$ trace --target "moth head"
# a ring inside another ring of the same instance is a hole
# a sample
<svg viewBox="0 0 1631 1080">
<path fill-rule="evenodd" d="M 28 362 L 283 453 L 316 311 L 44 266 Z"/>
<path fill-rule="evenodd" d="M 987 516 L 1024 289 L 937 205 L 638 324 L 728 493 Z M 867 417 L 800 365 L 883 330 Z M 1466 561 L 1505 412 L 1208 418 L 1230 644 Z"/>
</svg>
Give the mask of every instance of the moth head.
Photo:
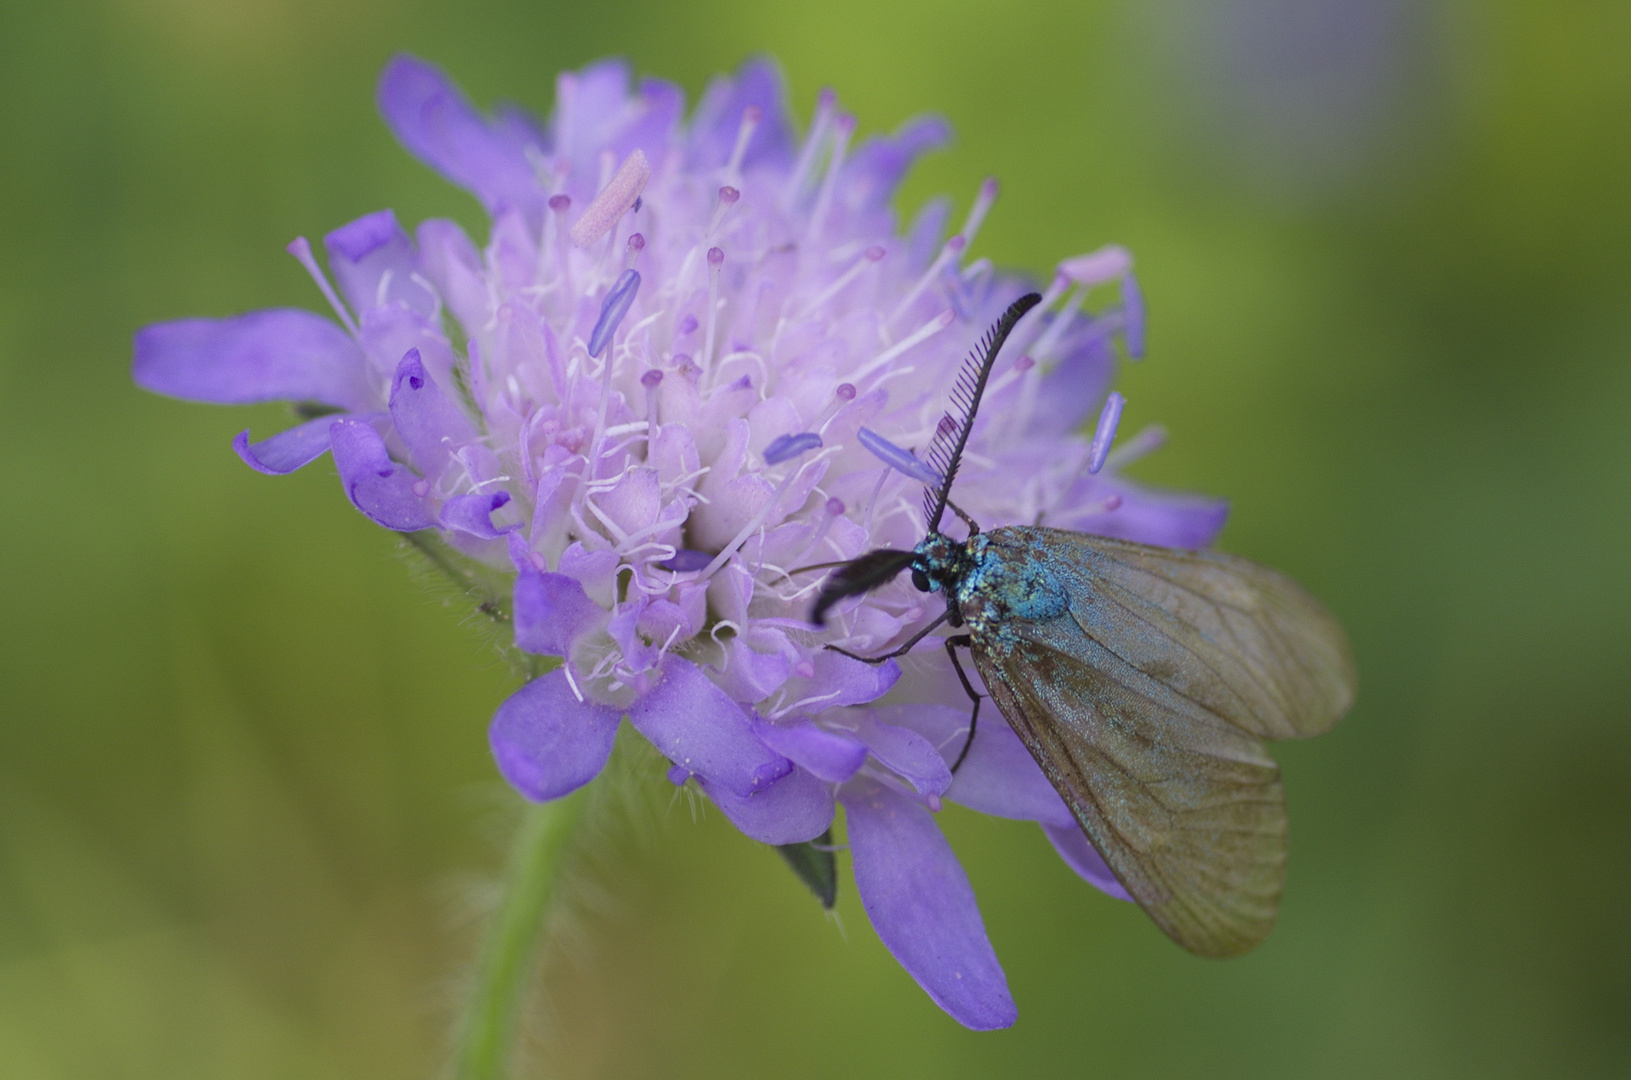
<svg viewBox="0 0 1631 1080">
<path fill-rule="evenodd" d="M 925 537 L 914 550 L 911 566 L 913 584 L 921 592 L 938 592 L 944 587 L 959 580 L 966 568 L 967 555 L 962 545 L 941 533 L 935 532 Z"/>
</svg>

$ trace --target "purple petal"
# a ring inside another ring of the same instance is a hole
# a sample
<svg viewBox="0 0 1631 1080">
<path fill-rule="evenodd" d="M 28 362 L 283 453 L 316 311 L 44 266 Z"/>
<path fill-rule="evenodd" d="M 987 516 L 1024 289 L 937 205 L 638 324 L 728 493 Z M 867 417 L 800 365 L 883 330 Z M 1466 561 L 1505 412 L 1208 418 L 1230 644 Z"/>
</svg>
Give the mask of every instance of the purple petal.
<svg viewBox="0 0 1631 1080">
<path fill-rule="evenodd" d="M 639 631 L 639 623 L 650 603 L 642 596 L 621 605 L 612 614 L 607 623 L 607 632 L 621 653 L 624 665 L 632 672 L 644 672 L 660 662 L 657 646 L 647 641 Z"/>
<path fill-rule="evenodd" d="M 635 96 L 629 96 L 627 63 L 611 60 L 597 62 L 582 70 L 558 76 L 555 111 L 551 128 L 556 138 L 555 153 L 570 157 L 574 171 L 598 177 L 598 156 L 602 150 L 610 150 L 618 161 L 635 149 L 642 149 L 653 161 L 660 161 L 673 139 L 684 108 L 684 93 L 672 84 L 652 79 L 643 79 Z"/>
<path fill-rule="evenodd" d="M 808 694 L 820 696 L 814 704 L 824 708 L 866 704 L 876 700 L 888 692 L 900 678 L 901 670 L 893 658 L 880 664 L 870 664 L 831 650 L 820 650 L 813 659 L 815 674 L 810 680 Z"/>
<path fill-rule="evenodd" d="M 933 744 L 908 728 L 880 722 L 869 714 L 860 726 L 858 734 L 874 757 L 883 765 L 909 782 L 922 795 L 938 796 L 946 792 L 952 782 L 952 775 L 945 760 Z"/>
<path fill-rule="evenodd" d="M 1159 546 L 1199 549 L 1210 545 L 1221 530 L 1228 514 L 1228 501 L 1198 496 L 1155 491 L 1137 486 L 1119 477 L 1107 480 L 1103 476 L 1080 482 L 1079 491 L 1060 501 L 1063 507 L 1085 507 L 1089 513 L 1060 512 L 1049 516 L 1049 525 Z M 1113 494 L 1121 497 L 1121 505 L 1112 512 L 1091 512 Z"/>
<path fill-rule="evenodd" d="M 1121 293 L 1124 324 L 1122 334 L 1129 356 L 1140 359 L 1145 353 L 1145 309 L 1142 294 L 1133 273 L 1129 270 L 1123 277 L 1121 283 Z"/>
<path fill-rule="evenodd" d="M 774 62 L 764 58 L 755 58 L 744 63 L 734 78 L 718 77 L 709 85 L 694 112 L 690 125 L 691 165 L 698 169 L 715 168 L 726 164 L 733 149 L 744 112 L 749 106 L 758 106 L 762 117 L 744 154 L 743 169 L 749 170 L 761 164 L 786 164 L 791 161 L 793 140 L 782 76 Z"/>
<path fill-rule="evenodd" d="M 338 283 L 340 292 L 358 315 L 392 302 L 402 302 L 426 315 L 434 309 L 434 296 L 411 279 L 417 268 L 413 242 L 399 225 L 392 211 L 387 209 L 360 218 L 328 234 L 324 239 L 330 271 Z"/>
<path fill-rule="evenodd" d="M 1080 334 L 1070 332 L 1061 346 L 1062 358 L 1042 376 L 1036 399 L 1036 405 L 1026 428 L 1028 435 L 1053 438 L 1078 430 L 1087 418 L 1091 403 L 1102 398 L 1114 374 L 1114 354 L 1106 331 L 1095 324 Z"/>
<path fill-rule="evenodd" d="M 544 198 L 523 149 L 536 140 L 522 125 L 493 123 L 476 111 L 442 71 L 416 58 L 400 54 L 388 63 L 380 79 L 377 98 L 382 115 L 405 149 L 475 194 L 494 217 L 505 208 L 514 208 L 534 217 L 541 213 Z"/>
<path fill-rule="evenodd" d="M 482 268 L 482 257 L 461 227 L 450 221 L 431 219 L 420 223 L 416 230 L 420 264 L 424 273 L 444 299 L 451 313 L 465 326 L 484 324 L 488 311 L 488 294 Z"/>
<path fill-rule="evenodd" d="M 1121 884 L 1077 824 L 1073 822 L 1068 825 L 1042 825 L 1043 830 L 1065 863 L 1086 881 L 1113 898 L 1129 901 L 1134 899 Z"/>
<path fill-rule="evenodd" d="M 451 453 L 475 437 L 474 429 L 460 408 L 444 393 L 425 367 L 418 349 L 409 349 L 399 363 L 391 387 L 389 405 L 393 426 L 408 449 L 414 463 L 426 477 L 438 477 L 446 467 Z"/>
<path fill-rule="evenodd" d="M 637 271 L 630 269 L 622 273 L 604 298 L 600 312 L 589 339 L 588 348 L 590 357 L 597 357 L 610 341 L 618 326 L 634 300 L 642 278 Z"/>
<path fill-rule="evenodd" d="M 558 669 L 524 685 L 499 707 L 490 726 L 490 744 L 501 775 L 523 796 L 534 801 L 546 801 L 564 796 L 595 778 L 603 768 L 611 752 L 620 717 L 618 710 L 577 699 L 563 671 Z"/>
<path fill-rule="evenodd" d="M 663 152 L 672 142 L 684 110 L 684 93 L 678 86 L 659 79 L 643 78 L 633 110 L 634 119 L 628 122 L 606 145 L 620 157 L 637 148 L 643 149 L 652 160 L 661 160 Z"/>
<path fill-rule="evenodd" d="M 809 720 L 780 724 L 760 720 L 754 722 L 754 731 L 767 746 L 790 759 L 797 765 L 820 779 L 836 783 L 847 780 L 857 772 L 866 759 L 867 749 L 863 744 L 838 733 L 825 730 Z"/>
<path fill-rule="evenodd" d="M 531 654 L 566 657 L 577 639 L 604 618 L 607 612 L 590 600 L 579 580 L 563 574 L 526 571 L 518 574 L 514 588 L 514 632 L 517 646 Z"/>
<path fill-rule="evenodd" d="M 256 443 L 250 444 L 248 431 L 241 432 L 233 441 L 233 448 L 246 464 L 258 471 L 270 475 L 285 475 L 302 467 L 328 451 L 330 444 L 330 430 L 336 416 L 330 414 L 313 419 Z"/>
<path fill-rule="evenodd" d="M 793 434 L 784 434 L 776 437 L 764 450 L 764 459 L 767 465 L 774 465 L 791 459 L 812 449 L 818 448 L 823 444 L 819 434 L 809 432 Z"/>
<path fill-rule="evenodd" d="M 749 797 L 739 797 L 718 784 L 710 784 L 705 777 L 699 777 L 699 784 L 710 798 L 741 832 L 755 840 L 776 845 L 806 842 L 821 836 L 832 824 L 835 803 L 830 785 L 801 769 L 795 770 Z"/>
<path fill-rule="evenodd" d="M 1100 415 L 1094 436 L 1089 447 L 1088 472 L 1093 475 L 1099 472 L 1110 449 L 1126 401 L 1120 393 L 1112 391 L 1108 396 Z"/>
<path fill-rule="evenodd" d="M 867 449 L 884 462 L 904 474 L 925 484 L 939 484 L 943 478 L 938 472 L 911 453 L 863 426 L 857 433 L 857 438 Z"/>
<path fill-rule="evenodd" d="M 606 146 L 607 140 L 625 120 L 633 102 L 629 100 L 629 70 L 627 62 L 618 58 L 607 58 L 590 64 L 578 70 L 557 73 L 555 104 L 551 125 L 556 153 L 570 156 L 573 170 L 591 173 L 589 179 L 598 178 L 598 155 Z"/>
<path fill-rule="evenodd" d="M 1075 825 L 1069 811 L 1023 744 L 988 702 L 982 709 L 982 720 L 971 748 L 944 797 L 982 813 L 1000 817 L 1040 821 L 1046 824 Z M 969 707 L 924 704 L 880 706 L 870 710 L 878 720 L 910 728 L 937 747 L 944 761 L 953 761 L 963 748 L 970 714 Z"/>
<path fill-rule="evenodd" d="M 1061 261 L 1057 271 L 1074 282 L 1091 287 L 1123 277 L 1130 271 L 1132 260 L 1128 250 L 1118 245 L 1108 245 L 1093 252 Z"/>
<path fill-rule="evenodd" d="M 906 121 L 893 136 L 872 138 L 861 145 L 844 165 L 841 183 L 854 205 L 880 206 L 888 202 L 901 180 L 919 156 L 946 144 L 952 137 L 951 125 L 939 116 L 925 116 Z"/>
<path fill-rule="evenodd" d="M 506 490 L 488 493 L 470 493 L 449 498 L 444 504 L 439 516 L 439 522 L 443 528 L 453 529 L 483 539 L 496 539 L 508 532 L 519 529 L 519 524 L 498 528 L 492 524 L 491 514 L 511 502 L 511 496 Z"/>
<path fill-rule="evenodd" d="M 785 650 L 776 647 L 780 642 L 768 641 L 764 630 L 760 628 L 755 632 L 734 637 L 726 646 L 724 662 L 720 665 L 719 688 L 734 700 L 745 702 L 759 701 L 769 696 L 789 678 L 793 663 Z M 759 651 L 769 645 L 767 651 Z"/>
<path fill-rule="evenodd" d="M 846 785 L 840 796 L 847 810 L 847 827 L 857 889 L 868 915 L 884 944 L 934 1001 L 961 1024 L 977 1031 L 1010 1027 L 1018 1016 L 1003 972 L 986 935 L 971 885 L 931 814 L 911 798 L 874 783 Z"/>
<path fill-rule="evenodd" d="M 371 424 L 358 419 L 343 418 L 332 421 L 330 435 L 334 459 L 348 498 L 363 514 L 384 527 L 399 531 L 414 531 L 432 527 L 437 523 L 429 505 L 416 489 L 419 479 L 406 467 L 391 461 L 383 440 Z"/>
<path fill-rule="evenodd" d="M 926 267 L 939 251 L 948 226 L 951 210 L 950 200 L 942 196 L 937 196 L 926 201 L 915 216 L 905 239 L 906 265 L 916 271 Z"/>
<path fill-rule="evenodd" d="M 349 410 L 361 410 L 377 406 L 367 386 L 362 351 L 346 333 L 330 321 L 301 309 L 272 309 L 225 319 L 191 319 L 146 326 L 135 335 L 133 377 L 137 384 L 150 391 L 188 400 L 225 404 L 243 404 L 277 400 L 311 401 Z"/>
<path fill-rule="evenodd" d="M 712 785 L 743 798 L 772 784 L 792 770 L 792 762 L 766 747 L 754 733 L 750 717 L 694 664 L 670 654 L 662 666 L 661 681 L 629 707 L 629 721 L 671 761 L 708 780 Z"/>
</svg>

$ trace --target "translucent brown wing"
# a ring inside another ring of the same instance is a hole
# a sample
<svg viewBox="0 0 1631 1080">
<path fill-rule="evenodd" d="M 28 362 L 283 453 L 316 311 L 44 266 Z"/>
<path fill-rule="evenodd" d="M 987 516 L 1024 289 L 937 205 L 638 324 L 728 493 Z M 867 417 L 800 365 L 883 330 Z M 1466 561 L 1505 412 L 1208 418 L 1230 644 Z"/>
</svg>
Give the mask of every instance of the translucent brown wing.
<svg viewBox="0 0 1631 1080">
<path fill-rule="evenodd" d="M 1081 659 L 1029 640 L 1018 644 L 1000 663 L 976 643 L 974 659 L 989 692 L 1116 876 L 1162 930 L 1191 953 L 1219 957 L 1239 954 L 1255 946 L 1272 928 L 1283 886 L 1287 825 L 1279 772 L 1258 741 L 1231 728 L 1208 724 L 1139 677 L 1120 682 L 1132 673 Z"/>
<path fill-rule="evenodd" d="M 1069 598 L 1066 612 L 1045 620 L 1011 619 L 974 636 L 974 659 L 991 695 L 1122 883 L 1163 931 L 1188 950 L 1206 956 L 1234 956 L 1255 946 L 1272 927 L 1284 881 L 1287 823 L 1278 769 L 1263 747 L 1262 737 L 1314 734 L 1336 722 L 1352 697 L 1353 671 L 1342 632 L 1315 601 L 1283 576 L 1230 556 L 1172 551 L 1052 530 L 1011 528 L 989 534 L 1004 556 L 1034 561 Z"/>
<path fill-rule="evenodd" d="M 1306 737 L 1326 731 L 1346 713 L 1353 699 L 1357 676 L 1347 641 L 1339 624 L 1320 603 L 1288 577 L 1247 560 L 1220 552 L 1168 549 L 1053 529 L 1013 528 L 995 530 L 993 540 L 1005 536 L 1031 552 L 1047 551 L 1049 565 L 1070 588 L 1073 616 L 1084 631 L 1138 669 L 1166 683 L 1241 730 L 1268 739 Z"/>
</svg>

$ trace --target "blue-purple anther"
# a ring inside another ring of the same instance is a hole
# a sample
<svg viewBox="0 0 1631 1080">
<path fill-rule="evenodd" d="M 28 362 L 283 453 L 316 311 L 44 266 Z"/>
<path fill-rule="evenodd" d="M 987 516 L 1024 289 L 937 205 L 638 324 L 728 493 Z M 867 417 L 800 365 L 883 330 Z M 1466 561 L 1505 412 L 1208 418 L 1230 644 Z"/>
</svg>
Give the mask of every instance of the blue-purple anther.
<svg viewBox="0 0 1631 1080">
<path fill-rule="evenodd" d="M 636 297 L 641 281 L 639 272 L 629 268 L 623 272 L 606 295 L 588 342 L 588 352 L 591 357 L 598 357 L 609 342 Z"/>
<path fill-rule="evenodd" d="M 894 663 L 862 664 L 826 646 L 870 656 L 896 648 L 938 613 L 903 578 L 852 601 L 821 630 L 808 625 L 814 566 L 916 545 L 924 533 L 921 490 L 940 476 L 904 448 L 931 444 L 966 357 L 1009 303 L 1036 285 L 1029 275 L 969 262 L 998 189 L 987 181 L 959 231 L 934 202 L 902 233 L 893 196 L 915 158 L 949 137 L 945 121 L 928 118 L 864 140 L 830 93 L 805 131 L 789 112 L 780 72 L 761 60 L 717 81 L 689 114 L 680 88 L 606 60 L 569 75 L 550 118 L 480 113 L 436 67 L 401 56 L 385 67 L 377 100 L 387 124 L 410 152 L 476 197 L 491 219 L 482 237 L 444 219 L 406 228 L 382 210 L 290 249 L 318 283 L 317 312 L 282 309 L 148 326 L 135 336 L 135 381 L 160 394 L 227 405 L 286 400 L 336 411 L 234 444 L 253 469 L 287 474 L 330 452 L 344 492 L 361 513 L 390 530 L 431 532 L 473 581 L 509 580 L 514 646 L 559 663 L 512 694 L 488 732 L 498 770 L 526 799 L 554 800 L 598 776 L 625 719 L 744 834 L 769 844 L 801 843 L 837 827 L 867 913 L 882 940 L 937 1003 L 970 1028 L 1006 1027 L 1017 1015 L 970 886 L 935 817 L 943 801 L 1038 824 L 1074 872 L 1112 895 L 1119 889 L 1017 737 L 1000 719 L 982 724 L 961 769 L 949 773 L 968 726 L 968 707 L 942 649 L 918 650 L 909 680 Z M 1027 359 L 995 370 L 957 478 L 957 504 L 987 526 L 1035 522 L 1175 547 L 1204 548 L 1224 522 L 1221 502 L 1141 488 L 1118 474 L 1139 439 L 1106 456 L 1120 409 L 1110 328 L 1141 353 L 1144 313 L 1126 249 L 1111 246 L 1061 261 L 1044 303 L 1019 325 L 1009 347 Z M 1120 304 L 1077 311 L 1101 287 L 1120 281 Z M 1083 433 L 1103 405 L 1098 437 Z"/>
<path fill-rule="evenodd" d="M 867 428 L 859 428 L 856 435 L 858 442 L 878 458 L 899 472 L 922 483 L 931 485 L 940 483 L 942 475 L 909 451 L 894 444 Z"/>
<path fill-rule="evenodd" d="M 674 555 L 655 564 L 660 568 L 679 573 L 699 571 L 705 568 L 715 556 L 706 552 L 683 548 L 676 550 Z"/>
<path fill-rule="evenodd" d="M 784 434 L 777 437 L 765 448 L 763 457 L 767 465 L 776 465 L 811 450 L 822 446 L 822 438 L 813 432 L 804 432 L 795 434 Z"/>
<path fill-rule="evenodd" d="M 1097 474 L 1102 468 L 1113 441 L 1125 403 L 1123 396 L 1117 392 L 1111 391 L 1101 411 L 1093 438 L 1089 448 L 1088 469 L 1089 474 Z"/>
</svg>

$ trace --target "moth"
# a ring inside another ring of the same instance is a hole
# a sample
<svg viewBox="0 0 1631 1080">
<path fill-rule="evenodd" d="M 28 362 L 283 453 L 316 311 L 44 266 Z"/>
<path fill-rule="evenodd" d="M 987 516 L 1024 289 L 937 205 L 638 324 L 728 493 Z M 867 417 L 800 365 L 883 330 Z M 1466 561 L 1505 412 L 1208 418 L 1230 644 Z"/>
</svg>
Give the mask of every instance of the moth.
<svg viewBox="0 0 1631 1080">
<path fill-rule="evenodd" d="M 822 585 L 810 616 L 818 626 L 838 601 L 876 589 L 908 569 L 917 590 L 944 595 L 945 611 L 901 646 L 881 656 L 848 655 L 872 664 L 905 654 L 943 623 L 964 631 L 943 641 L 974 710 L 954 772 L 973 745 L 982 699 L 963 669 L 958 650 L 967 649 L 985 689 L 1127 892 L 1168 936 L 1191 953 L 1220 958 L 1247 952 L 1269 934 L 1286 879 L 1287 815 L 1280 772 L 1264 741 L 1319 735 L 1349 710 L 1357 677 L 1343 629 L 1316 599 L 1278 572 L 1225 553 L 1163 548 L 1039 526 L 1011 525 L 984 531 L 949 498 L 993 364 L 1015 323 L 1041 299 L 1032 292 L 1009 306 L 968 360 L 927 459 L 942 479 L 925 490 L 927 533 L 912 551 L 877 549 L 838 566 Z M 968 529 L 961 541 L 940 531 L 948 507 Z"/>
</svg>

